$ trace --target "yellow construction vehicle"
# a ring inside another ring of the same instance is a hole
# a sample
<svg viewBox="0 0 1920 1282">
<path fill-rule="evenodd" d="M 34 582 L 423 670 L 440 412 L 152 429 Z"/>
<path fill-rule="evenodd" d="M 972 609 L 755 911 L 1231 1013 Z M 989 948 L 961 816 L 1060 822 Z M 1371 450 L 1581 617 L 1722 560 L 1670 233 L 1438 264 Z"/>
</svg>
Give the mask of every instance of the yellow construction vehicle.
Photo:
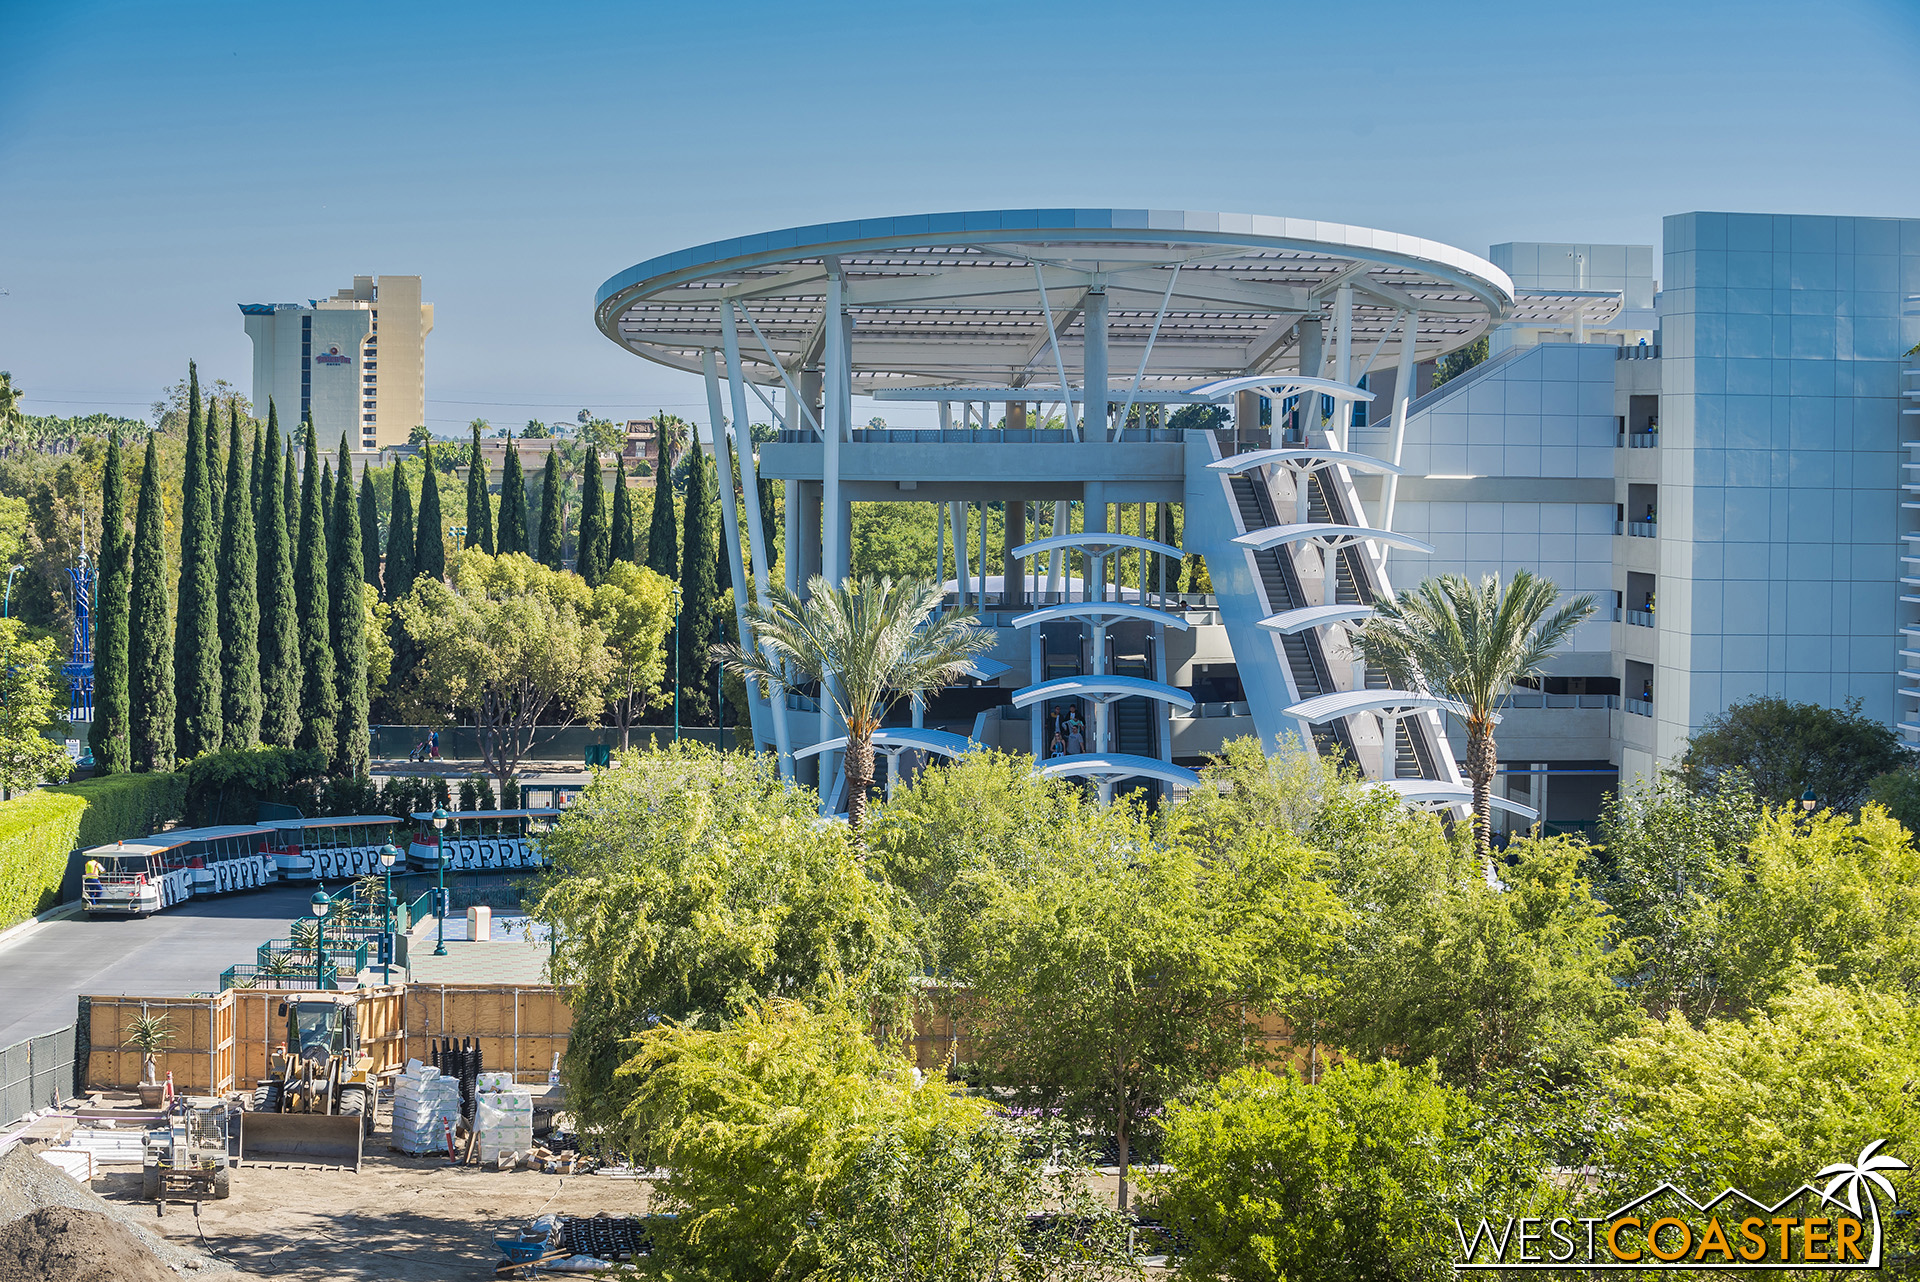
<svg viewBox="0 0 1920 1282">
<path fill-rule="evenodd" d="M 278 1012 L 287 1022 L 285 1042 L 272 1053 L 269 1072 L 256 1089 L 252 1110 L 242 1118 L 241 1163 L 334 1165 L 359 1170 L 364 1138 L 374 1130 L 377 1094 L 372 1059 L 361 1051 L 355 997 L 346 993 L 318 995 L 280 1004 Z"/>
</svg>

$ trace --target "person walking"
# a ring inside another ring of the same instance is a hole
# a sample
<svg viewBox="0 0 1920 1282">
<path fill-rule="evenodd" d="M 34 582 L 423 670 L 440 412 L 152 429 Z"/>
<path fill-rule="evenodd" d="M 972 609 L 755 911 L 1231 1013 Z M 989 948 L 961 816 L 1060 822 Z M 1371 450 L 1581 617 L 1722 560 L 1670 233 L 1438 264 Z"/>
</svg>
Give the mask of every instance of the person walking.
<svg viewBox="0 0 1920 1282">
<path fill-rule="evenodd" d="M 1066 743 L 1064 737 L 1058 728 L 1056 720 L 1056 726 L 1050 742 L 1048 754 L 1051 757 L 1057 757 L 1066 754 Z"/>
<path fill-rule="evenodd" d="M 1082 755 L 1085 751 L 1085 743 L 1080 723 L 1077 717 L 1070 724 L 1070 728 L 1066 740 L 1067 755 Z"/>
<path fill-rule="evenodd" d="M 436 728 L 430 731 L 429 740 L 429 754 L 432 760 L 439 760 L 441 756 L 439 746 L 439 732 Z"/>
</svg>

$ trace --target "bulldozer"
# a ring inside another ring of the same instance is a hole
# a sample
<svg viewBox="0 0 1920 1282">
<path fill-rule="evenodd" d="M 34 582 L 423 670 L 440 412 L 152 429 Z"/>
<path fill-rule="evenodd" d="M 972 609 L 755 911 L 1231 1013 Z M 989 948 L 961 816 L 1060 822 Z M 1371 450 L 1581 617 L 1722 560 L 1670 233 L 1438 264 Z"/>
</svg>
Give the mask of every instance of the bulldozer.
<svg viewBox="0 0 1920 1282">
<path fill-rule="evenodd" d="M 374 1130 L 376 1093 L 372 1058 L 362 1053 L 355 1003 L 352 994 L 329 995 L 280 1003 L 277 1013 L 286 1020 L 286 1041 L 272 1053 L 269 1074 L 258 1084 L 250 1111 L 241 1118 L 241 1164 L 326 1165 L 360 1170 L 364 1138 Z"/>
</svg>

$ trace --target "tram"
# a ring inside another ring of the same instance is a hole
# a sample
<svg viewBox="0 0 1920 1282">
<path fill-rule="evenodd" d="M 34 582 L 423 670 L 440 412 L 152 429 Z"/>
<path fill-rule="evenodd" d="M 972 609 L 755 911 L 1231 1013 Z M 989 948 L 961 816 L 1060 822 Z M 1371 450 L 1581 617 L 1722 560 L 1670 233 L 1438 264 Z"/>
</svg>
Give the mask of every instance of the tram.
<svg viewBox="0 0 1920 1282">
<path fill-rule="evenodd" d="M 202 898 L 270 884 L 275 880 L 275 865 L 267 850 L 273 835 L 266 825 L 233 825 L 192 829 L 179 829 L 84 850 L 82 863 L 97 862 L 102 873 L 82 878 L 82 907 L 91 916 L 145 916 L 193 898 Z"/>
<path fill-rule="evenodd" d="M 388 814 L 264 820 L 263 824 L 274 833 L 269 849 L 280 880 L 289 882 L 342 879 L 380 872 L 379 851 L 398 836 L 400 820 Z"/>
<path fill-rule="evenodd" d="M 562 812 L 554 807 L 515 810 L 484 810 L 447 812 L 445 830 L 435 829 L 431 812 L 415 812 L 412 817 L 417 825 L 408 849 L 407 862 L 411 871 L 436 871 L 442 844 L 446 847 L 449 871 L 473 871 L 531 869 L 544 866 L 536 840 Z"/>
</svg>

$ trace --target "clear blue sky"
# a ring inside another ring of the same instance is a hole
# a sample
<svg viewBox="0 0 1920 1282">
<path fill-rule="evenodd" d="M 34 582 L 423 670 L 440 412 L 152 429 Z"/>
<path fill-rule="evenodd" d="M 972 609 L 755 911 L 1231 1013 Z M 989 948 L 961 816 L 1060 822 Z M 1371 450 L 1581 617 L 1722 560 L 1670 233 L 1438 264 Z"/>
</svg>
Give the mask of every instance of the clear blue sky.
<svg viewBox="0 0 1920 1282">
<path fill-rule="evenodd" d="M 615 417 L 665 407 L 704 420 L 698 383 L 619 352 L 591 326 L 594 289 L 617 270 L 661 252 L 734 234 L 859 215 L 1025 206 L 1153 206 L 1293 214 L 1417 233 L 1479 252 L 1504 239 L 1658 242 L 1662 214 L 1709 209 L 1920 216 L 1920 4 L 1913 0 L 1555 3 L 1107 3 L 521 4 L 332 0 L 298 5 L 0 0 L 7 66 L 0 83 L 0 355 L 35 414 L 110 411 L 138 417 L 188 361 L 249 388 L 251 358 L 235 303 L 321 297 L 361 274 L 420 274 L 438 317 L 427 355 L 430 426 L 451 434 L 476 415 L 512 425 L 589 408 Z"/>
</svg>

